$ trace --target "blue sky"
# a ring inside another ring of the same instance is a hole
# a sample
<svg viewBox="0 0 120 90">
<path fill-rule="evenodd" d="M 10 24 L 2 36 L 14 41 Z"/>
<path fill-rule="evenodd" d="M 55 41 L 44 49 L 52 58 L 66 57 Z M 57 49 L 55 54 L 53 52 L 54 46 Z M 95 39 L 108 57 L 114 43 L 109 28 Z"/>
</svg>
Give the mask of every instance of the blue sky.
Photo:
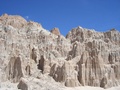
<svg viewBox="0 0 120 90">
<path fill-rule="evenodd" d="M 79 26 L 81 26 L 85 28 L 94 29 L 98 31 L 106 31 L 112 28 L 115 28 L 120 31 L 120 0 L 1 0 L 0 3 L 0 15 L 6 13 L 14 15 L 20 15 L 27 19 L 28 20 L 32 20 L 41 23 L 44 28 L 50 30 L 55 27 L 58 27 L 63 35 L 65 35 L 73 28 Z"/>
</svg>

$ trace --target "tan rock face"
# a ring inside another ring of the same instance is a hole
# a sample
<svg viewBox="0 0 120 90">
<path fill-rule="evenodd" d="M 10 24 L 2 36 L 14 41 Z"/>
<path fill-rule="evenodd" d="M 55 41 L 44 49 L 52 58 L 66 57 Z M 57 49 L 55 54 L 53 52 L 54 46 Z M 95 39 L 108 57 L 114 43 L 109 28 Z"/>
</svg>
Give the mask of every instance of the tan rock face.
<svg viewBox="0 0 120 90">
<path fill-rule="evenodd" d="M 13 82 L 18 82 L 21 77 L 23 77 L 23 73 L 21 63 L 20 57 L 11 57 L 11 58 L 7 67 L 7 71 L 6 69 L 7 72 L 6 72 L 8 76 L 6 77 Z"/>
<path fill-rule="evenodd" d="M 69 32 L 69 33 L 67 36 L 67 38 L 71 40 L 71 42 L 73 45 L 73 47 L 69 54 L 71 55 L 73 59 L 77 56 L 79 56 L 81 57 L 77 64 L 78 64 L 79 68 L 78 74 L 78 78 L 79 82 L 83 85 L 98 86 L 105 88 L 106 88 L 118 85 L 120 79 L 116 76 L 118 75 L 119 77 L 120 73 L 118 70 L 117 70 L 119 66 L 120 65 L 119 60 L 120 56 L 117 55 L 119 55 L 120 47 L 119 41 L 120 35 L 119 37 L 120 33 L 119 32 L 115 30 L 111 30 L 107 32 L 103 33 L 100 33 L 93 30 L 89 30 L 79 27 L 78 27 Z M 113 68 L 114 66 L 117 67 L 117 69 Z M 73 61 L 72 58 L 71 60 Z M 82 46 L 82 50 L 81 48 Z"/>
<path fill-rule="evenodd" d="M 23 79 L 21 79 L 20 82 L 17 87 L 19 88 L 17 89 L 25 90 L 29 90 L 29 88 L 27 84 L 27 81 Z"/>
<path fill-rule="evenodd" d="M 51 30 L 51 34 L 52 33 L 58 36 L 59 34 L 60 36 L 60 32 L 58 28 L 54 28 Z"/>
<path fill-rule="evenodd" d="M 17 15 L 15 16 L 5 14 L 1 16 L 0 19 L 0 23 L 1 23 L 5 25 L 10 25 L 16 28 L 20 28 L 19 29 L 23 27 L 27 24 L 27 21 L 23 18 L 22 17 Z"/>
<path fill-rule="evenodd" d="M 0 81 L 10 80 L 12 82 L 20 82 L 18 86 L 19 87 L 24 86 L 25 88 L 29 87 L 26 85 L 28 84 L 21 81 L 20 80 L 21 77 L 27 77 L 27 76 L 36 78 L 40 76 L 35 74 L 39 72 L 43 75 L 51 76 L 56 82 L 59 82 L 69 87 L 74 87 L 82 85 L 97 86 L 104 88 L 108 88 L 110 87 L 119 85 L 120 79 L 120 69 L 119 71 L 120 65 L 120 32 L 114 29 L 111 30 L 103 33 L 102 32 L 98 32 L 80 27 L 75 28 L 70 31 L 66 37 L 66 38 L 60 34 L 59 29 L 55 28 L 50 32 L 46 30 L 38 23 L 32 21 L 28 22 L 21 17 L 19 16 L 14 16 L 5 14 L 0 17 L 0 72 L 1 70 L 0 77 Z M 38 78 L 41 79 L 42 77 Z"/>
</svg>

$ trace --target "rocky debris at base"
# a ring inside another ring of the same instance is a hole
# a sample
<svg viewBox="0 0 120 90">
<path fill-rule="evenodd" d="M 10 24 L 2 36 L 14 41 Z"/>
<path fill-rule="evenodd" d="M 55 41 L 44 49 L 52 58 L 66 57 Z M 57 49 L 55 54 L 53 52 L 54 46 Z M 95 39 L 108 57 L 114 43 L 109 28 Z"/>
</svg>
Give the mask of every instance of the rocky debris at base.
<svg viewBox="0 0 120 90">
<path fill-rule="evenodd" d="M 8 81 L 4 82 L 0 82 L 0 90 L 21 90 L 17 88 L 17 84 L 19 83 L 12 83 Z"/>
</svg>

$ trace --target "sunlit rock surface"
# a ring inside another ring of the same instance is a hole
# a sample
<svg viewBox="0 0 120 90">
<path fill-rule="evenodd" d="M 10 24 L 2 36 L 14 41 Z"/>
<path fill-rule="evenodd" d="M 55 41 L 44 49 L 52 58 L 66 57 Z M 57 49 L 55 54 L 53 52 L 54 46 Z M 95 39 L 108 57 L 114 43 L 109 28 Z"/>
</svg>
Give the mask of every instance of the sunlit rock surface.
<svg viewBox="0 0 120 90">
<path fill-rule="evenodd" d="M 0 73 L 0 82 L 6 82 L 8 81 L 12 83 L 19 83 L 17 87 L 19 88 L 17 89 L 28 90 L 32 90 L 34 89 L 32 88 L 37 88 L 33 90 L 38 90 L 40 89 L 38 88 L 45 87 L 43 84 L 47 81 L 49 86 L 51 87 L 50 90 L 54 90 L 58 89 L 63 90 L 59 88 L 56 87 L 61 87 L 65 88 L 65 86 L 69 87 L 88 86 L 93 86 L 105 88 L 109 88 L 111 87 L 118 86 L 120 83 L 120 69 L 119 71 L 120 65 L 120 32 L 114 29 L 112 29 L 106 32 L 98 32 L 94 30 L 90 30 L 85 28 L 80 27 L 74 28 L 68 33 L 66 37 L 62 36 L 58 28 L 54 28 L 50 32 L 46 30 L 38 23 L 32 21 L 28 21 L 28 22 L 23 18 L 21 16 L 15 15 L 9 15 L 5 14 L 0 17 Z M 47 89 L 49 88 L 44 88 L 40 90 L 49 90 Z M 51 86 L 55 85 L 55 87 Z M 39 82 L 41 81 L 42 83 Z"/>
</svg>

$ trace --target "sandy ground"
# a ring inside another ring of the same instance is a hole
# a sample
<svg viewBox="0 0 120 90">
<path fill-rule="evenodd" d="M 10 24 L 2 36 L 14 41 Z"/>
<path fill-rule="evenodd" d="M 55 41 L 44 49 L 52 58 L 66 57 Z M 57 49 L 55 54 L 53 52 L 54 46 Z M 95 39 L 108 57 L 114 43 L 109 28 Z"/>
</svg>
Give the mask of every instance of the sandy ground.
<svg viewBox="0 0 120 90">
<path fill-rule="evenodd" d="M 94 87 L 86 86 L 82 87 L 84 86 L 80 87 L 70 88 L 66 88 L 63 90 L 120 90 L 120 86 L 116 87 L 108 88 L 109 89 L 105 89 L 98 87 Z"/>
<path fill-rule="evenodd" d="M 98 87 L 82 86 L 80 87 L 72 87 L 74 88 L 68 87 L 63 88 L 65 87 L 59 87 L 58 86 L 59 90 L 120 90 L 120 86 L 110 88 L 106 89 L 105 89 Z M 19 83 L 13 84 L 15 83 L 6 82 L 2 83 L 4 82 L 0 83 L 0 90 L 19 90 L 21 89 L 17 89 L 17 84 Z M 53 88 L 49 89 L 51 90 Z M 41 89 L 44 90 L 46 89 Z"/>
</svg>

